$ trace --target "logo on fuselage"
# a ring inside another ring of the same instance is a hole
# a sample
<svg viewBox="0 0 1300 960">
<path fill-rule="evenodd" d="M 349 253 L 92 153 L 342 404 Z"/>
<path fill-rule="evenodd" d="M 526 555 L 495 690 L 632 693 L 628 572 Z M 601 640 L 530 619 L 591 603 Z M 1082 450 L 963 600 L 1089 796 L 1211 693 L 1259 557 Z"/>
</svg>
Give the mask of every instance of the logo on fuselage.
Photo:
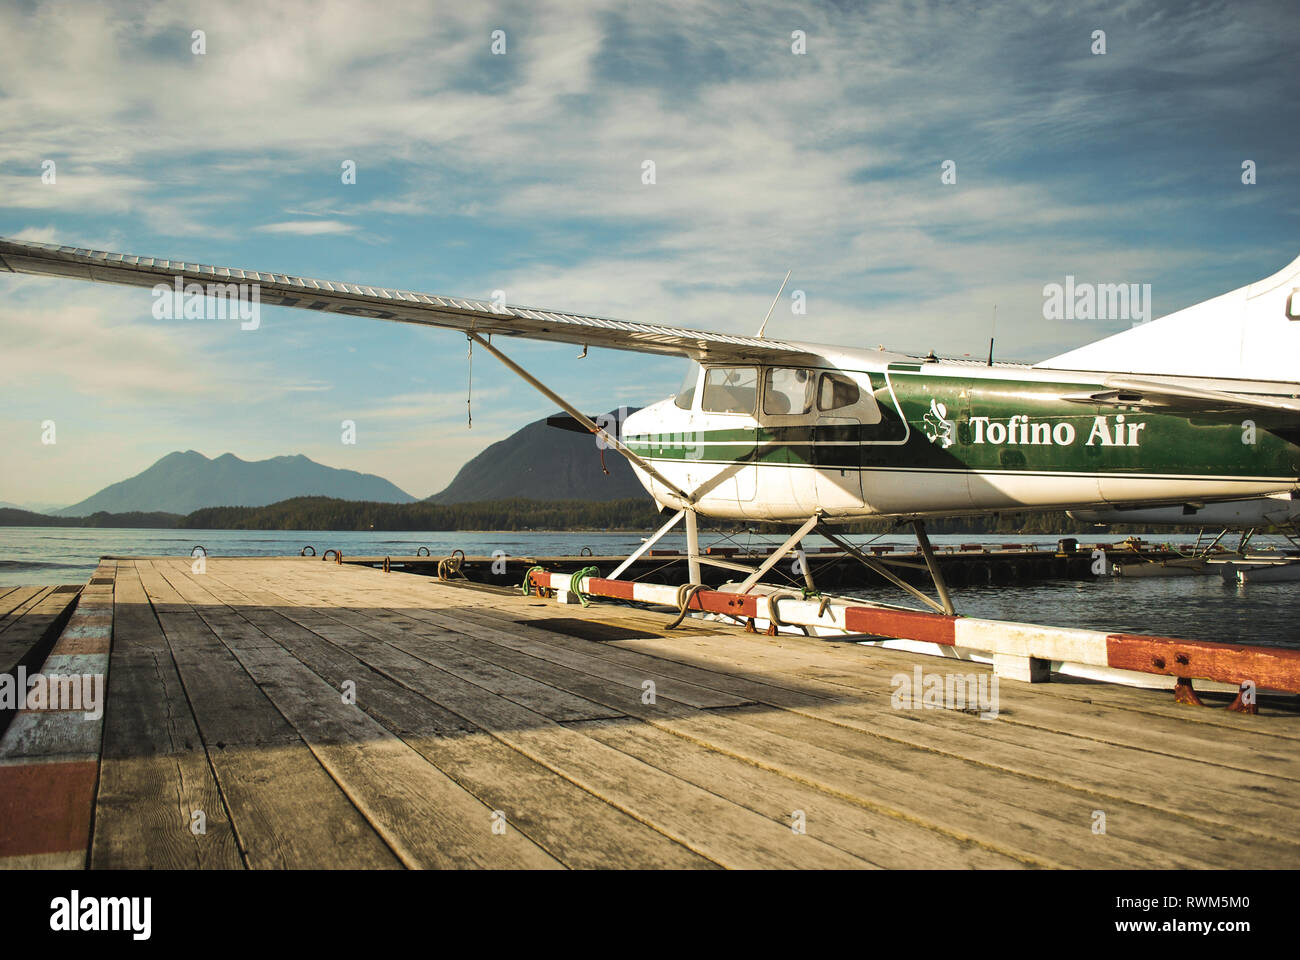
<svg viewBox="0 0 1300 960">
<path fill-rule="evenodd" d="M 937 443 L 945 449 L 954 443 L 955 425 L 954 421 L 947 419 L 947 409 L 945 404 L 931 397 L 929 412 L 925 415 L 923 432 L 931 443 Z"/>
</svg>

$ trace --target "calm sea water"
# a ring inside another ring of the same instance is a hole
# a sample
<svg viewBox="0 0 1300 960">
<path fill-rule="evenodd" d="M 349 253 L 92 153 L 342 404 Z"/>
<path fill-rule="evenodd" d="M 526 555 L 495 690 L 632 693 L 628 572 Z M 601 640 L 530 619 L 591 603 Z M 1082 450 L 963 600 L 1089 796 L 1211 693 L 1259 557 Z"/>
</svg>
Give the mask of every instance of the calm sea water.
<svg viewBox="0 0 1300 960">
<path fill-rule="evenodd" d="M 586 547 L 599 556 L 627 554 L 641 544 L 641 536 L 635 533 L 461 532 L 381 532 L 136 530 L 0 527 L 0 585 L 85 583 L 102 555 L 189 555 L 195 545 L 203 545 L 211 556 L 296 555 L 307 544 L 320 553 L 335 547 L 347 555 L 412 555 L 422 545 L 438 556 L 459 548 L 470 555 L 489 555 L 500 549 L 512 556 L 578 554 Z M 1184 636 L 1203 639 L 1300 647 L 1295 615 L 1300 583 L 1227 585 L 1217 576 L 1158 579 L 1099 578 L 1092 581 L 1056 581 L 1017 586 L 962 588 L 953 592 L 959 612 L 975 616 L 1087 628 Z M 702 534 L 701 544 L 759 545 L 780 543 L 779 536 L 740 534 L 726 537 Z M 910 536 L 855 537 L 855 541 L 910 550 L 915 545 Z M 901 602 L 903 595 L 891 588 L 857 591 L 862 598 Z M 1059 537 L 1007 536 L 1006 540 L 1052 546 Z M 970 534 L 932 537 L 937 546 L 980 539 Z M 1154 542 L 1191 542 L 1194 538 L 1155 532 L 1146 538 Z M 1078 533 L 1080 543 L 1117 542 L 1123 537 Z M 1287 546 L 1280 538 L 1256 537 L 1253 546 Z M 684 549 L 684 535 L 666 537 L 661 546 Z M 812 537 L 808 545 L 822 545 L 820 538 Z"/>
</svg>

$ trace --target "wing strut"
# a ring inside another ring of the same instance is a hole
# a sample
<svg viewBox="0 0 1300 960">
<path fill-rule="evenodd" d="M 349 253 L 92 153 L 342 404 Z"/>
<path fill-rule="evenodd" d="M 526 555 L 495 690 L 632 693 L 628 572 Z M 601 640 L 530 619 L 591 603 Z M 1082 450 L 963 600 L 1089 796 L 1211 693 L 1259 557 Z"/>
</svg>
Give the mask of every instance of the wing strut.
<svg viewBox="0 0 1300 960">
<path fill-rule="evenodd" d="M 695 503 L 695 497 L 679 488 L 645 460 L 625 446 L 618 438 L 614 437 L 496 348 L 489 341 L 472 331 L 467 331 L 468 338 L 488 351 L 507 367 L 561 408 L 594 435 L 601 438 L 623 456 L 688 504 Z"/>
<path fill-rule="evenodd" d="M 922 521 L 914 519 L 913 524 L 920 548 L 939 597 L 937 602 L 895 574 L 881 561 L 867 555 L 851 543 L 837 534 L 828 525 L 820 524 L 816 527 L 816 532 L 842 548 L 861 563 L 887 580 L 923 602 L 938 613 L 953 615 L 955 611 L 947 586 L 935 557 Z"/>
</svg>

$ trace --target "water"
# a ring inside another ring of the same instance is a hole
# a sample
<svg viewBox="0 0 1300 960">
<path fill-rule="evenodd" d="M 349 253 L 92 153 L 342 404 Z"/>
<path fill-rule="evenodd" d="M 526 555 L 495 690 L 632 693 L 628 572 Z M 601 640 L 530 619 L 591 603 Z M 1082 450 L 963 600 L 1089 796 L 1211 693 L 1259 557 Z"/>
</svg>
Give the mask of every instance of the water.
<svg viewBox="0 0 1300 960">
<path fill-rule="evenodd" d="M 641 545 L 641 534 L 588 532 L 379 532 L 146 530 L 0 527 L 0 585 L 84 584 L 103 555 L 189 555 L 195 545 L 203 545 L 211 556 L 296 555 L 307 544 L 319 554 L 332 547 L 348 555 L 411 555 L 421 546 L 440 556 L 459 548 L 469 555 L 489 555 L 500 549 L 513 556 L 575 555 L 587 547 L 596 555 L 626 555 Z M 953 591 L 958 610 L 965 615 L 1094 629 L 1156 634 L 1300 648 L 1300 632 L 1295 625 L 1294 610 L 1300 584 L 1275 583 L 1227 585 L 1217 576 L 1131 579 L 1105 577 L 1090 581 L 1056 581 L 1001 587 L 969 587 Z M 712 535 L 701 532 L 701 545 L 773 546 L 783 538 L 772 535 Z M 873 537 L 856 535 L 854 542 L 894 546 L 896 550 L 913 550 L 914 541 L 903 533 Z M 991 544 L 1003 540 L 1054 548 L 1058 535 L 982 537 Z M 885 587 L 854 592 L 865 599 L 905 602 L 901 592 Z M 932 536 L 935 546 L 968 542 L 982 538 L 969 534 Z M 1194 538 L 1155 532 L 1146 538 L 1153 542 L 1188 543 Z M 1093 533 L 1077 534 L 1081 543 L 1116 542 L 1123 538 Z M 685 535 L 676 531 L 661 542 L 661 547 L 685 549 Z M 1281 538 L 1255 537 L 1253 547 L 1288 546 Z M 807 546 L 829 545 L 819 537 L 809 537 Z"/>
</svg>

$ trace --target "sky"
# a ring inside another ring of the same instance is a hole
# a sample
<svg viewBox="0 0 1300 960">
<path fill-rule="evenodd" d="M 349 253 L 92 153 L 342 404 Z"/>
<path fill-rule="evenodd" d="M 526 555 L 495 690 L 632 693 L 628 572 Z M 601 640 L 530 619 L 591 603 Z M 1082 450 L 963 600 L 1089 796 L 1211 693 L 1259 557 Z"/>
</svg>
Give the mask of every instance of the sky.
<svg viewBox="0 0 1300 960">
<path fill-rule="evenodd" d="M 754 334 L 788 269 L 792 278 L 767 327 L 769 337 L 983 357 L 995 322 L 999 358 L 1037 361 L 1129 327 L 1129 321 L 1044 319 L 1044 285 L 1066 281 L 1150 284 L 1155 317 L 1270 275 L 1300 254 L 1300 105 L 1296 99 L 1294 3 L 752 3 L 298 3 L 8 2 L 0 8 L 0 236 L 470 297 L 634 320 Z M 69 505 L 179 449 L 256 459 L 299 452 L 328 465 L 379 474 L 418 498 L 440 491 L 467 459 L 553 408 L 482 351 L 469 363 L 463 334 L 268 306 L 256 331 L 228 321 L 155 320 L 149 290 L 0 273 L 0 502 Z M 677 389 L 683 361 L 560 345 L 499 341 L 498 346 L 588 413 L 654 402 Z M 344 443 L 343 420 L 356 423 L 355 443 Z"/>
</svg>

